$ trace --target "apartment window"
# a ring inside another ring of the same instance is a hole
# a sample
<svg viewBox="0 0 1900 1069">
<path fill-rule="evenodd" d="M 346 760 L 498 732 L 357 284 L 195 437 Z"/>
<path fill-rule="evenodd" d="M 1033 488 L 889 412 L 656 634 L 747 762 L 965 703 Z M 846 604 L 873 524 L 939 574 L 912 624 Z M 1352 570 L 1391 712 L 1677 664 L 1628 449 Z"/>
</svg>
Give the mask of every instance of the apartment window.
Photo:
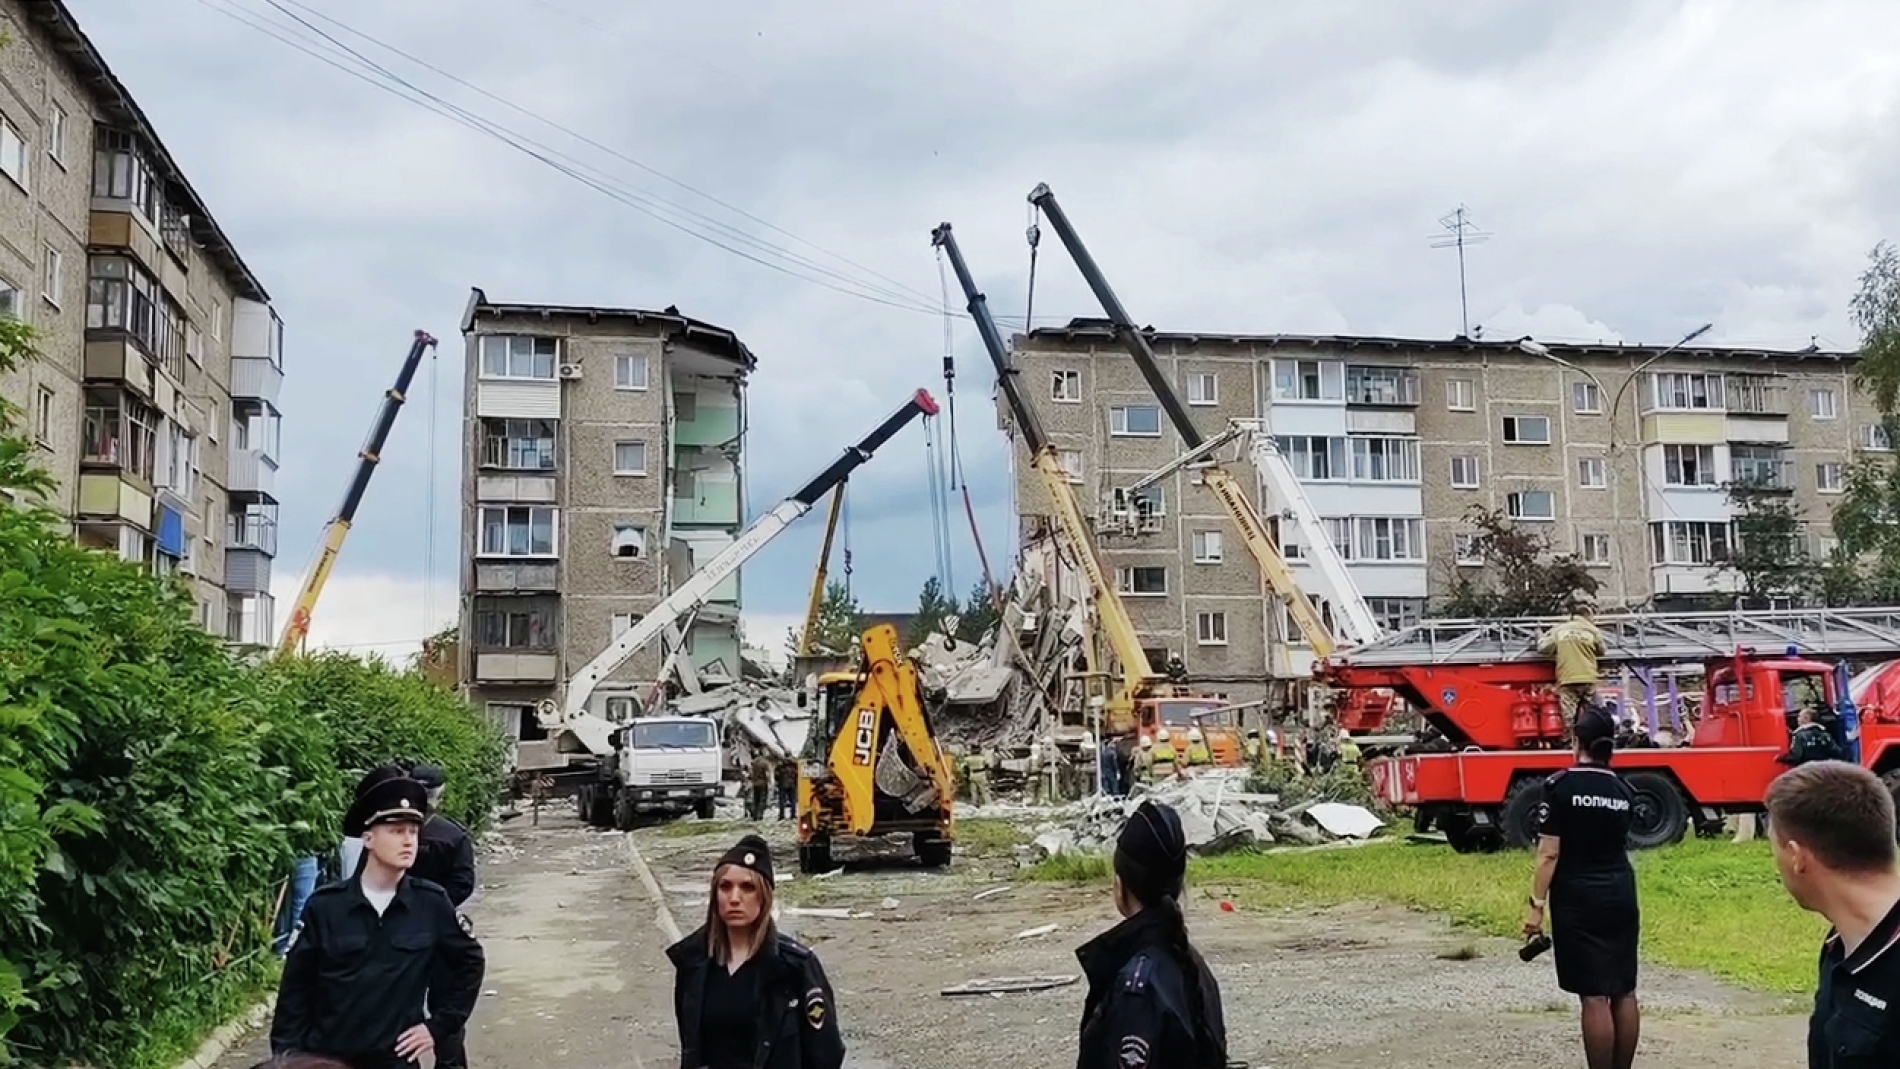
<svg viewBox="0 0 1900 1069">
<path fill-rule="evenodd" d="M 1503 439 L 1506 443 L 1517 444 L 1548 444 L 1550 440 L 1550 418 L 1543 416 L 1505 416 L 1502 421 Z"/>
<path fill-rule="evenodd" d="M 647 474 L 647 443 L 643 440 L 623 440 L 614 442 L 613 451 L 614 474 L 620 475 L 643 476 Z"/>
<path fill-rule="evenodd" d="M 1446 406 L 1450 411 L 1475 411 L 1475 392 L 1474 381 L 1467 379 L 1452 379 L 1446 381 Z"/>
<path fill-rule="evenodd" d="M 1824 462 L 1816 465 L 1816 484 L 1818 492 L 1829 493 L 1840 493 L 1844 488 L 1844 468 L 1840 462 Z"/>
<path fill-rule="evenodd" d="M 113 387 L 88 387 L 86 391 L 82 445 L 82 462 L 109 465 L 134 473 L 150 482 L 153 478 L 157 417 L 154 410 L 130 394 Z"/>
<path fill-rule="evenodd" d="M 52 441 L 52 430 L 55 395 L 51 387 L 39 386 L 36 393 L 34 413 L 34 428 L 36 439 L 41 445 L 50 445 Z"/>
<path fill-rule="evenodd" d="M 1726 522 L 1667 521 L 1651 523 L 1652 562 L 1656 564 L 1701 566 L 1725 563 L 1731 557 L 1731 539 L 1729 526 Z"/>
<path fill-rule="evenodd" d="M 1605 458 L 1599 457 L 1586 457 L 1578 459 L 1578 486 L 1585 488 L 1606 488 L 1608 484 Z"/>
<path fill-rule="evenodd" d="M 1450 458 L 1450 474 L 1451 486 L 1456 489 L 1477 489 L 1480 484 L 1480 474 L 1479 457 L 1470 455 L 1454 456 Z"/>
<path fill-rule="evenodd" d="M 1422 519 L 1395 517 L 1359 517 L 1354 520 L 1358 531 L 1356 560 L 1388 562 L 1424 560 Z"/>
<path fill-rule="evenodd" d="M 1589 381 L 1580 381 L 1571 383 L 1572 405 L 1574 414 L 1598 414 L 1602 413 L 1601 394 L 1597 383 Z"/>
<path fill-rule="evenodd" d="M 194 496 L 196 479 L 195 438 L 180 424 L 168 419 L 164 421 L 163 433 L 158 439 L 157 482 L 159 486 L 171 489 L 181 497 L 188 498 Z"/>
<path fill-rule="evenodd" d="M 552 610 L 544 608 L 493 609 L 478 609 L 475 615 L 475 642 L 478 648 L 499 649 L 551 650 L 555 647 Z"/>
<path fill-rule="evenodd" d="M 1716 373 L 1678 372 L 1651 372 L 1650 376 L 1652 407 L 1665 410 L 1701 410 L 1722 409 L 1724 405 L 1723 375 Z"/>
<path fill-rule="evenodd" d="M 615 356 L 615 386 L 616 390 L 645 391 L 649 388 L 649 364 L 648 355 L 644 353 L 622 353 Z"/>
<path fill-rule="evenodd" d="M 1346 478 L 1348 473 L 1346 439 L 1311 436 L 1293 436 L 1276 438 L 1277 448 L 1286 458 L 1296 477 L 1303 480 L 1338 480 Z"/>
<path fill-rule="evenodd" d="M 10 119 L 0 116 L 0 171 L 5 173 L 23 188 L 27 186 L 28 179 L 26 142 L 23 135 Z"/>
<path fill-rule="evenodd" d="M 1080 484 L 1084 481 L 1083 468 L 1083 453 L 1078 450 L 1057 449 L 1055 454 L 1058 466 L 1067 481 L 1073 484 Z"/>
<path fill-rule="evenodd" d="M 155 225 L 159 219 L 159 183 L 137 139 L 129 132 L 101 126 L 96 130 L 92 196 L 100 199 L 124 201 Z"/>
<path fill-rule="evenodd" d="M 611 556 L 619 559 L 638 560 L 645 559 L 647 552 L 647 533 L 644 527 L 632 524 L 615 524 L 613 530 L 610 545 Z"/>
<path fill-rule="evenodd" d="M 1110 411 L 1110 435 L 1125 437 L 1158 437 L 1160 433 L 1160 411 L 1158 406 L 1111 406 Z"/>
<path fill-rule="evenodd" d="M 1160 529 L 1160 522 L 1166 513 L 1164 492 L 1160 486 L 1151 486 L 1132 493 L 1124 488 L 1114 488 L 1112 495 L 1112 510 L 1116 516 L 1126 516 L 1132 512 L 1139 530 L 1151 531 Z"/>
<path fill-rule="evenodd" d="M 1196 617 L 1197 645 L 1218 645 L 1223 646 L 1228 644 L 1227 629 L 1227 617 L 1224 611 L 1197 612 Z"/>
<path fill-rule="evenodd" d="M 558 338 L 520 335 L 485 335 L 480 338 L 481 377 L 495 379 L 555 380 L 559 342 Z"/>
<path fill-rule="evenodd" d="M 1079 403 L 1082 399 L 1081 376 L 1079 370 L 1056 370 L 1051 373 L 1051 396 L 1053 401 L 1069 403 Z"/>
<path fill-rule="evenodd" d="M 1512 519 L 1543 521 L 1554 519 L 1554 495 L 1551 491 L 1535 490 L 1513 492 L 1507 495 L 1507 513 Z"/>
<path fill-rule="evenodd" d="M 1839 547 L 1839 539 L 1823 535 L 1816 535 L 1814 539 L 1816 556 L 1824 561 L 1832 561 Z"/>
<path fill-rule="evenodd" d="M 149 272 L 128 257 L 94 256 L 88 260 L 87 325 L 88 331 L 118 331 L 131 337 L 167 372 L 181 381 L 184 377 L 187 317 Z"/>
<path fill-rule="evenodd" d="M 1714 486 L 1718 482 L 1715 468 L 1715 447 L 1710 445 L 1667 444 L 1663 448 L 1666 485 L 1684 487 Z"/>
<path fill-rule="evenodd" d="M 21 292 L 18 287 L 9 282 L 0 279 L 0 316 L 17 319 L 21 317 L 20 300 Z"/>
<path fill-rule="evenodd" d="M 1154 596 L 1164 596 L 1168 593 L 1167 569 L 1158 565 L 1117 568 L 1116 575 L 1118 592 L 1123 595 Z"/>
<path fill-rule="evenodd" d="M 1193 561 L 1200 564 L 1219 563 L 1223 560 L 1223 537 L 1220 531 L 1209 530 L 1192 532 L 1191 541 Z"/>
<path fill-rule="evenodd" d="M 43 250 L 43 270 L 42 297 L 57 309 L 63 300 L 63 279 L 64 273 L 62 253 L 50 243 L 45 243 Z"/>
<path fill-rule="evenodd" d="M 1791 465 L 1783 459 L 1784 451 L 1774 446 L 1758 445 L 1733 445 L 1731 449 L 1731 480 L 1743 486 L 1772 489 L 1792 489 L 1792 480 L 1788 472 Z"/>
<path fill-rule="evenodd" d="M 185 348 L 185 354 L 188 361 L 195 366 L 202 367 L 204 362 L 202 333 L 197 327 L 187 324 Z"/>
<path fill-rule="evenodd" d="M 1187 398 L 1190 405 L 1210 406 L 1218 404 L 1218 378 L 1216 373 L 1204 372 L 1189 373 L 1187 380 Z"/>
<path fill-rule="evenodd" d="M 553 470 L 556 465 L 554 420 L 484 418 L 482 422 L 483 438 L 483 466 L 517 470 Z"/>
<path fill-rule="evenodd" d="M 1479 536 L 1472 533 L 1455 533 L 1453 544 L 1454 563 L 1460 566 L 1475 566 L 1483 564 L 1483 558 L 1479 542 Z"/>
<path fill-rule="evenodd" d="M 1416 372 L 1403 368 L 1372 366 L 1348 366 L 1346 370 L 1346 399 L 1350 404 L 1396 406 L 1409 406 L 1419 404 L 1419 381 Z"/>
<path fill-rule="evenodd" d="M 1381 627 L 1388 631 L 1396 631 L 1415 626 L 1423 620 L 1425 604 L 1424 598 L 1372 597 L 1365 599 L 1368 610 Z"/>
<path fill-rule="evenodd" d="M 1870 451 L 1892 451 L 1892 446 L 1890 437 L 1885 426 L 1881 424 L 1862 424 L 1857 429 L 1857 444 L 1860 449 Z"/>
<path fill-rule="evenodd" d="M 1585 564 L 1600 565 L 1608 564 L 1611 559 L 1611 540 L 1609 535 L 1604 533 L 1583 533 L 1579 540 L 1579 556 Z"/>
<path fill-rule="evenodd" d="M 1835 420 L 1838 416 L 1838 397 L 1835 390 L 1830 388 L 1817 388 L 1810 390 L 1809 396 L 1811 417 L 1818 420 Z"/>
<path fill-rule="evenodd" d="M 214 299 L 210 303 L 210 310 L 207 316 L 210 328 L 210 333 L 214 341 L 223 342 L 223 326 L 225 307 L 221 302 Z"/>
<path fill-rule="evenodd" d="M 50 157 L 63 165 L 65 154 L 65 145 L 68 120 L 68 114 L 62 106 L 56 103 L 51 106 L 47 126 L 47 152 Z"/>
<path fill-rule="evenodd" d="M 642 614 L 626 613 L 615 613 L 610 616 L 610 641 L 618 640 L 625 632 L 629 630 L 642 618 Z"/>
<path fill-rule="evenodd" d="M 1766 414 L 1784 414 L 1778 384 L 1768 375 L 1736 375 L 1732 374 L 1727 377 L 1725 388 L 1728 412 Z"/>
<path fill-rule="evenodd" d="M 1344 366 L 1336 361 L 1276 361 L 1274 365 L 1276 400 L 1291 401 L 1339 401 L 1344 399 Z"/>
<path fill-rule="evenodd" d="M 673 392 L 672 397 L 673 418 L 678 422 L 694 422 L 697 418 L 697 404 L 698 394 L 694 392 Z"/>
<path fill-rule="evenodd" d="M 553 557 L 556 552 L 557 509 L 549 506 L 493 506 L 480 508 L 481 555 L 495 557 Z"/>
<path fill-rule="evenodd" d="M 1350 439 L 1354 480 L 1373 482 L 1416 482 L 1419 478 L 1420 442 L 1416 439 L 1355 437 Z"/>
</svg>

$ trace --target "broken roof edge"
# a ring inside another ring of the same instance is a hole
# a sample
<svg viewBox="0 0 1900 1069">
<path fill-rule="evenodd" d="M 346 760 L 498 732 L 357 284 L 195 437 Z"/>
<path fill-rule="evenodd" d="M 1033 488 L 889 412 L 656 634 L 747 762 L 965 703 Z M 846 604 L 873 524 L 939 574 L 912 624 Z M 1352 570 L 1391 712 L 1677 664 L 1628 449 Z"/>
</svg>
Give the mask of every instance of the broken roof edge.
<svg viewBox="0 0 1900 1069">
<path fill-rule="evenodd" d="M 742 365 L 748 372 L 756 370 L 757 358 L 734 331 L 683 315 L 674 306 L 658 311 L 648 309 L 577 305 L 515 303 L 491 301 L 480 286 L 472 287 L 461 325 L 462 334 L 473 333 L 478 317 L 501 318 L 512 316 L 550 318 L 558 316 L 585 319 L 593 323 L 605 319 L 630 319 L 637 323 L 653 322 L 670 327 L 687 341 L 694 342 Z"/>
<path fill-rule="evenodd" d="M 176 189 L 190 214 L 190 228 L 196 241 L 227 274 L 237 296 L 269 304 L 269 294 L 238 252 L 158 135 L 156 129 L 128 89 L 113 72 L 63 0 L 23 0 L 28 17 L 49 37 L 62 58 L 76 69 L 78 79 L 108 119 L 123 119 L 150 149 L 155 161 L 163 170 L 167 186 Z"/>
<path fill-rule="evenodd" d="M 1308 348 L 1373 349 L 1442 352 L 1519 354 L 1519 339 L 1413 338 L 1367 335 L 1248 334 L 1211 331 L 1198 332 L 1164 331 L 1145 326 L 1141 332 L 1152 341 L 1191 346 L 1206 343 L 1288 349 Z M 1754 357 L 1762 359 L 1852 361 L 1859 359 L 1858 351 L 1824 350 L 1814 345 L 1799 350 L 1780 350 L 1754 346 L 1673 346 L 1668 344 L 1559 342 L 1533 336 L 1529 338 L 1543 344 L 1553 355 L 1640 357 L 1658 355 L 1671 350 L 1689 357 Z M 1105 318 L 1075 317 L 1062 327 L 1040 327 L 1026 334 L 1017 333 L 1017 341 L 1056 340 L 1068 341 L 1114 339 L 1113 325 Z"/>
</svg>

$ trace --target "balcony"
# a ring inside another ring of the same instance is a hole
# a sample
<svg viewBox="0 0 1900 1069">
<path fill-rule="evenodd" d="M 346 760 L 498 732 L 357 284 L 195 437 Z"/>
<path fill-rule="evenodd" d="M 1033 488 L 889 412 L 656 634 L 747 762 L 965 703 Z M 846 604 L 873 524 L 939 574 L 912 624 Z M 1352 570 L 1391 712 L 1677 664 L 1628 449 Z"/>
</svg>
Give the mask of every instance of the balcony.
<svg viewBox="0 0 1900 1069">
<path fill-rule="evenodd" d="M 676 525 L 736 527 L 742 522 L 736 475 L 729 472 L 721 473 L 675 470 L 670 513 L 671 522 Z"/>
<path fill-rule="evenodd" d="M 233 448 L 230 452 L 226 484 L 227 489 L 230 493 L 253 495 L 275 501 L 274 485 L 277 468 L 276 463 L 260 449 Z"/>
<path fill-rule="evenodd" d="M 511 593 L 553 591 L 557 589 L 558 565 L 552 561 L 482 559 L 475 562 L 475 590 L 482 593 Z"/>
<path fill-rule="evenodd" d="M 558 680 L 558 657 L 554 652 L 507 651 L 477 652 L 474 658 L 475 682 L 485 684 L 550 683 Z"/>
<path fill-rule="evenodd" d="M 673 439 L 676 445 L 714 447 L 733 441 L 740 433 L 739 409 L 736 404 L 714 405 L 699 403 L 687 400 L 693 395 L 682 395 L 675 398 L 674 407 L 676 417 L 673 426 Z"/>
<path fill-rule="evenodd" d="M 1732 415 L 1786 417 L 1789 413 L 1787 393 L 1780 381 L 1770 376 L 1731 374 L 1726 377 L 1726 411 Z"/>
<path fill-rule="evenodd" d="M 154 398 L 154 367 L 144 354 L 123 337 L 99 340 L 90 340 L 85 344 L 83 372 L 87 382 L 122 384 L 140 397 L 148 400 Z"/>
<path fill-rule="evenodd" d="M 1347 366 L 1345 383 L 1345 399 L 1348 406 L 1415 407 L 1420 403 L 1420 381 L 1417 372 L 1408 369 L 1373 366 Z"/>
<path fill-rule="evenodd" d="M 227 548 L 225 552 L 224 586 L 228 593 L 236 595 L 267 595 L 271 589 L 273 557 L 253 548 Z"/>
<path fill-rule="evenodd" d="M 274 506 L 265 506 L 261 508 L 233 511 L 227 514 L 226 535 L 226 548 L 252 550 L 270 557 L 276 556 L 278 541 L 277 523 Z"/>
<path fill-rule="evenodd" d="M 228 598 L 225 636 L 227 641 L 240 646 L 266 646 L 274 644 L 277 638 L 274 623 L 274 599 L 268 594 L 232 594 Z"/>
<path fill-rule="evenodd" d="M 1787 492 L 1795 489 L 1794 465 L 1792 461 L 1766 458 L 1734 457 L 1731 462 L 1731 482 L 1737 488 L 1760 491 Z"/>
<path fill-rule="evenodd" d="M 284 377 L 282 368 L 267 359 L 251 358 L 233 358 L 230 394 L 234 401 L 249 400 L 264 402 L 274 406 L 278 401 Z"/>
<path fill-rule="evenodd" d="M 124 521 L 149 531 L 153 521 L 153 499 L 150 494 L 115 474 L 84 473 L 79 477 L 78 512 L 81 517 Z"/>
</svg>

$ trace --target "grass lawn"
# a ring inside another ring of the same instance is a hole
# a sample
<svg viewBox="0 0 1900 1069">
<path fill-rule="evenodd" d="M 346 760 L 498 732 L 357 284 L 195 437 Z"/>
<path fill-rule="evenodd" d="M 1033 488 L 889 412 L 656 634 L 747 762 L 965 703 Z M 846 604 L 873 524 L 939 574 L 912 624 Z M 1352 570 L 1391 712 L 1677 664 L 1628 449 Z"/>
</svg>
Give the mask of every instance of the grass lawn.
<svg viewBox="0 0 1900 1069">
<path fill-rule="evenodd" d="M 1780 887 L 1768 844 L 1699 840 L 1635 855 L 1643 920 L 1642 951 L 1646 960 L 1705 972 L 1749 987 L 1777 993 L 1802 994 L 1812 991 L 1824 921 L 1797 908 Z M 1450 916 L 1455 923 L 1492 935 L 1516 938 L 1520 933 L 1534 865 L 1526 851 L 1463 856 L 1442 845 L 1390 841 L 1353 849 L 1235 853 L 1193 861 L 1189 880 L 1205 889 L 1223 888 L 1237 904 L 1258 908 L 1290 908 L 1382 901 Z M 1107 880 L 1106 862 L 1098 858 L 1058 858 L 1038 867 L 1039 877 L 1058 880 Z"/>
</svg>

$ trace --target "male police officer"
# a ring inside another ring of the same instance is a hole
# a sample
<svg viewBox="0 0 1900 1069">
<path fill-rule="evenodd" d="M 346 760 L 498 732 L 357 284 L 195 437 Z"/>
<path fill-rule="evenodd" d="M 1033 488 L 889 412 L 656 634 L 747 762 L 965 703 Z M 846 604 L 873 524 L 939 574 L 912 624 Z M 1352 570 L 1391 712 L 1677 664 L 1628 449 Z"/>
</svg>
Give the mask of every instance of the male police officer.
<svg viewBox="0 0 1900 1069">
<path fill-rule="evenodd" d="M 1768 832 L 1782 884 L 1800 906 L 1827 918 L 1833 926 L 1821 949 L 1818 987 L 1808 1035 L 1809 1069 L 1845 1069 L 1900 1065 L 1900 873 L 1896 872 L 1895 804 L 1893 794 L 1874 773 L 1856 764 L 1833 760 L 1801 764 L 1778 777 L 1767 790 Z"/>
<path fill-rule="evenodd" d="M 476 1002 L 485 968 L 483 950 L 458 922 L 452 903 L 439 885 L 412 876 L 420 827 L 428 814 L 424 787 L 405 776 L 376 783 L 357 800 L 347 824 L 363 827 L 364 861 L 356 876 L 320 887 L 311 897 L 304 913 L 304 926 L 285 963 L 271 1033 L 273 1054 L 308 1053 L 339 1058 L 355 1069 L 397 1069 L 415 1062 L 442 1038 L 460 1033 Z"/>
<path fill-rule="evenodd" d="M 415 864 L 410 871 L 411 877 L 441 885 L 458 912 L 458 918 L 467 928 L 466 917 L 458 911 L 477 889 L 472 839 L 460 824 L 438 810 L 445 791 L 445 777 L 441 768 L 424 764 L 415 767 L 409 776 L 424 787 L 429 814 L 420 831 Z M 466 1069 L 465 1034 L 459 1031 L 437 1037 L 437 1069 Z"/>
</svg>

